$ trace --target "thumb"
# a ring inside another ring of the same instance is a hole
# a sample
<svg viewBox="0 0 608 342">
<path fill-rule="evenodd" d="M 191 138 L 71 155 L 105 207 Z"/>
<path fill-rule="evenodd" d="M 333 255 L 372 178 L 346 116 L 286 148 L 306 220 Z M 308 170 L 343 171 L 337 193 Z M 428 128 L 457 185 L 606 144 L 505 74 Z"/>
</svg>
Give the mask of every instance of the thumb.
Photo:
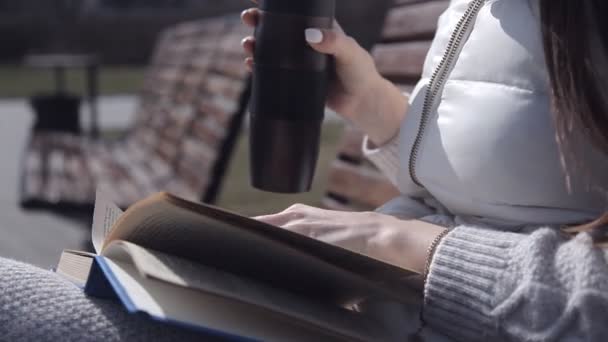
<svg viewBox="0 0 608 342">
<path fill-rule="evenodd" d="M 340 30 L 310 28 L 305 30 L 305 36 L 306 40 L 313 49 L 319 52 L 335 56 L 338 63 L 346 63 L 354 54 L 357 44 L 355 40 Z"/>
</svg>

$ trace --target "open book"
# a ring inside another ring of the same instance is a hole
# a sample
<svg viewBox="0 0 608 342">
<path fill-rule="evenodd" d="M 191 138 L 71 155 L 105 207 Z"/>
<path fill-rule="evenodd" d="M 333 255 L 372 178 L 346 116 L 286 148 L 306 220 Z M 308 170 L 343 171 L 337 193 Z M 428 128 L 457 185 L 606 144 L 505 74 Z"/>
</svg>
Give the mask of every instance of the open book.
<svg viewBox="0 0 608 342">
<path fill-rule="evenodd" d="M 153 319 L 201 330 L 207 333 L 242 340 L 288 341 L 335 340 L 356 341 L 390 341 L 390 333 L 374 318 L 356 310 L 356 304 L 370 297 L 383 297 L 404 302 L 417 300 L 418 294 L 408 286 L 414 273 L 404 269 L 270 225 L 213 207 L 185 200 L 167 193 L 159 193 L 136 203 L 124 213 L 98 192 L 93 222 L 92 240 L 97 254 L 64 250 L 56 271 L 85 289 L 89 295 L 119 299 L 129 312 L 147 314 Z"/>
</svg>

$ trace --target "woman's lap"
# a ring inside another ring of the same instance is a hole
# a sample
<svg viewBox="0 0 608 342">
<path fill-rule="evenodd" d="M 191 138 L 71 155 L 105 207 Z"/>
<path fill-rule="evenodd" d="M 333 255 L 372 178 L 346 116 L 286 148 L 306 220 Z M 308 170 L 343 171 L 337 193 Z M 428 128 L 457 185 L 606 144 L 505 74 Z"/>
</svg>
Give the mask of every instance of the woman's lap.
<svg viewBox="0 0 608 342">
<path fill-rule="evenodd" d="M 116 302 L 88 297 L 84 295 L 83 291 L 54 273 L 21 263 L 0 258 L 0 341 L 144 341 L 210 341 L 211 339 L 196 333 L 172 327 L 151 321 L 143 316 L 129 314 Z"/>
<path fill-rule="evenodd" d="M 219 341 L 219 339 L 201 335 L 194 332 L 176 328 L 152 321 L 143 316 L 130 314 L 117 302 L 89 297 L 85 295 L 81 289 L 54 273 L 33 266 L 10 260 L 0 258 L 0 341 L 83 341 L 102 341 L 106 342 L 123 341 Z M 400 341 L 419 326 L 417 314 L 419 307 L 415 305 L 409 308 L 393 303 L 376 303 L 368 306 L 366 311 L 378 316 L 384 323 L 387 329 L 397 332 Z M 437 337 L 429 333 L 430 341 L 435 341 Z"/>
</svg>

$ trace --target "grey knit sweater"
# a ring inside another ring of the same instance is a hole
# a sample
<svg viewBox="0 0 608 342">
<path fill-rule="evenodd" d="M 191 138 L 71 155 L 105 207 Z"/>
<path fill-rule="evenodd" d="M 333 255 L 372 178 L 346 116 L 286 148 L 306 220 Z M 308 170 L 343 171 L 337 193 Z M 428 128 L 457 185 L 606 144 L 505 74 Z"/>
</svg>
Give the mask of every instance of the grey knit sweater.
<svg viewBox="0 0 608 342">
<path fill-rule="evenodd" d="M 91 298 L 84 295 L 83 291 L 54 273 L 17 262 L 0 258 L 0 342 L 19 342 L 23 341 L 42 342 L 48 341 L 77 342 L 96 342 L 133 341 L 137 342 L 162 341 L 217 341 L 209 337 L 157 323 L 142 316 L 128 314 L 124 308 L 116 302 Z"/>
<path fill-rule="evenodd" d="M 516 232 L 507 232 L 487 227 L 476 227 L 444 213 L 438 213 L 421 203 L 408 198 L 402 197 L 388 203 L 377 211 L 403 218 L 415 218 L 441 225 L 456 226 L 440 243 L 434 255 L 425 291 L 424 302 L 424 318 L 432 329 L 459 341 L 608 341 L 608 251 L 594 246 L 589 234 L 582 234 L 573 239 L 567 239 L 556 228 L 529 228 Z"/>
<path fill-rule="evenodd" d="M 586 234 L 568 241 L 553 229 L 543 228 L 520 233 L 502 232 L 479 228 L 461 226 L 454 229 L 440 245 L 435 256 L 425 291 L 425 317 L 431 326 L 449 336 L 466 341 L 608 341 L 608 268 L 606 251 L 594 247 L 591 238 Z"/>
</svg>

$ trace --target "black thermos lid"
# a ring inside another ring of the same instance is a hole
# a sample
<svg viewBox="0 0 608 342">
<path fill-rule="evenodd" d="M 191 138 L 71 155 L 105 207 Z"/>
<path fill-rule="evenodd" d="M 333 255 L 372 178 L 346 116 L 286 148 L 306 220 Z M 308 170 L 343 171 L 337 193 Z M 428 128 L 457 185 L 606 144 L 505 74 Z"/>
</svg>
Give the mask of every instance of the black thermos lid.
<svg viewBox="0 0 608 342">
<path fill-rule="evenodd" d="M 250 107 L 251 118 L 250 127 L 250 157 L 252 186 L 262 190 L 281 193 L 295 193 L 309 191 L 313 180 L 319 151 L 320 139 L 329 79 L 330 57 L 315 51 L 306 43 L 304 32 L 306 28 L 331 28 L 333 21 L 335 4 L 334 0 L 261 0 L 260 5 L 262 13 L 256 32 L 256 47 Z"/>
</svg>

